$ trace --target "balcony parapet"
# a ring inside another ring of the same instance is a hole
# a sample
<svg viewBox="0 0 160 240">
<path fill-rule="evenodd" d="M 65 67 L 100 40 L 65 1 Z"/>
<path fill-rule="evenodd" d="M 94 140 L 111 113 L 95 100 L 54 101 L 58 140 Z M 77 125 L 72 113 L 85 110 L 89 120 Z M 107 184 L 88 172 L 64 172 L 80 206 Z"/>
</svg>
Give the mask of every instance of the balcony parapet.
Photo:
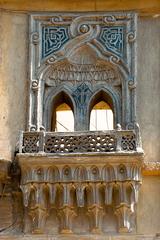
<svg viewBox="0 0 160 240">
<path fill-rule="evenodd" d="M 142 150 L 138 134 L 132 130 L 112 130 L 108 131 L 96 131 L 74 132 L 69 132 L 65 133 L 59 132 L 43 132 L 45 131 L 37 132 L 22 132 L 19 143 L 19 153 L 36 153 L 43 152 L 48 154 L 71 153 L 109 153 L 124 152 L 142 152 Z"/>
</svg>

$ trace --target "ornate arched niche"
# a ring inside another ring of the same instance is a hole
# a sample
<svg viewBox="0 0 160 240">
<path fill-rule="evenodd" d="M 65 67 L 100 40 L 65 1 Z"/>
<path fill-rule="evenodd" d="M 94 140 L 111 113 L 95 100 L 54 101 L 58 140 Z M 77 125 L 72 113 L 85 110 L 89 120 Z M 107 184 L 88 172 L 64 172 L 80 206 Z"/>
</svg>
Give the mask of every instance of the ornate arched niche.
<svg viewBox="0 0 160 240">
<path fill-rule="evenodd" d="M 49 219 L 53 219 L 53 229 L 59 229 L 59 233 L 92 234 L 92 233 L 127 232 L 136 231 L 136 207 L 141 179 L 141 165 L 143 154 L 140 138 L 139 127 L 136 118 L 136 15 L 130 12 L 104 13 L 56 13 L 36 14 L 30 15 L 30 78 L 28 124 L 27 131 L 22 133 L 20 138 L 18 159 L 21 167 L 21 186 L 27 218 L 30 216 L 31 231 L 35 233 L 48 233 L 46 226 L 48 217 L 54 208 L 57 212 Z M 109 131 L 89 131 L 90 113 L 93 107 L 100 101 L 104 101 L 112 109 L 114 116 L 114 129 Z M 74 132 L 54 132 L 54 116 L 56 108 L 63 103 L 67 104 L 74 113 Z M 57 169 L 59 178 L 55 178 L 55 172 L 47 169 Z M 80 222 L 85 222 L 82 230 Z M 34 201 L 31 200 L 31 191 Z M 24 219 L 26 225 L 28 220 Z M 138 172 L 132 170 L 136 168 Z"/>
<path fill-rule="evenodd" d="M 55 14 L 42 18 L 37 15 L 31 15 L 31 50 L 30 59 L 31 63 L 30 76 L 31 83 L 30 88 L 30 100 L 28 124 L 28 129 L 34 130 L 39 130 L 47 127 L 46 118 L 50 117 L 49 110 L 49 99 L 58 92 L 60 87 L 67 87 L 71 91 L 76 103 L 75 116 L 75 130 L 88 130 L 88 119 L 85 119 L 87 108 L 85 101 L 87 102 L 97 87 L 101 86 L 107 88 L 112 95 L 115 101 L 119 104 L 118 109 L 119 113 L 115 121 L 115 125 L 120 123 L 123 129 L 132 128 L 136 120 L 135 101 L 136 70 L 135 67 L 136 55 L 135 51 L 136 27 L 136 17 L 134 13 L 114 14 L 97 13 L 92 15 L 86 14 L 82 15 L 76 14 Z"/>
<path fill-rule="evenodd" d="M 53 64 L 46 70 L 43 76 L 43 90 L 44 94 L 43 103 L 43 125 L 47 130 L 49 127 L 47 124 L 50 120 L 51 103 L 53 96 L 59 94 L 60 89 L 68 89 L 72 98 L 74 103 L 75 125 L 75 130 L 81 131 L 85 130 L 89 130 L 89 120 L 90 108 L 89 103 L 94 96 L 95 99 L 96 95 L 95 92 L 100 91 L 102 88 L 112 103 L 113 110 L 115 113 L 114 125 L 118 124 L 122 124 L 121 118 L 122 118 L 121 106 L 122 104 L 122 74 L 118 70 L 118 68 L 111 63 L 99 57 L 96 49 L 88 45 L 86 42 L 85 44 L 72 51 L 68 57 Z"/>
</svg>

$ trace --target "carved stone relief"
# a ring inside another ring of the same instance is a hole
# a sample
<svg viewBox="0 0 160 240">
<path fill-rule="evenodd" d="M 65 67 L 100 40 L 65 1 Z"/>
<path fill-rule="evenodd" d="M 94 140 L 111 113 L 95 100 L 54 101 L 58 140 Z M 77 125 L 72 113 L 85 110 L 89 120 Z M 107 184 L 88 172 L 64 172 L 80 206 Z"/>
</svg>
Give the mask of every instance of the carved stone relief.
<svg viewBox="0 0 160 240">
<path fill-rule="evenodd" d="M 53 111 L 51 102 L 60 91 L 66 91 L 70 98 L 77 91 L 84 82 L 90 93 L 86 92 L 82 92 L 84 98 L 88 97 L 88 103 L 93 96 L 99 91 L 103 89 L 112 99 L 115 102 L 113 108 L 115 115 L 114 121 L 115 125 L 120 123 L 124 129 L 128 129 L 128 124 L 134 128 L 134 124 L 136 120 L 135 101 L 136 72 L 135 63 L 136 53 L 135 51 L 136 47 L 135 43 L 136 35 L 136 15 L 133 13 L 100 13 L 70 14 L 61 13 L 55 14 L 42 15 L 36 14 L 31 16 L 31 46 L 30 60 L 32 67 L 30 73 L 31 84 L 30 93 L 30 98 L 28 130 L 38 130 L 43 129 L 50 130 L 49 122 Z M 74 108 L 75 118 L 75 130 L 88 130 L 89 126 L 89 115 L 83 122 L 78 122 L 86 116 L 81 116 L 90 107 L 84 102 L 83 107 L 79 105 Z"/>
<path fill-rule="evenodd" d="M 75 233 L 105 234 L 110 231 L 126 233 L 136 230 L 136 206 L 138 199 L 138 194 L 141 183 L 141 168 L 143 156 L 139 127 L 136 121 L 136 108 L 135 104 L 136 86 L 136 13 L 99 13 L 62 13 L 32 14 L 30 18 L 30 77 L 28 127 L 26 132 L 21 133 L 19 144 L 19 152 L 17 156 L 21 169 L 21 182 L 20 186 L 23 194 L 24 214 L 24 232 L 45 233 L 48 219 L 52 219 L 53 228 L 58 224 L 58 233 L 68 234 Z M 106 101 L 114 113 L 114 130 L 89 132 L 90 113 L 95 103 L 96 98 Z M 70 106 L 74 114 L 75 132 L 60 133 L 52 132 L 51 119 L 56 110 L 57 102 L 63 102 L 63 98 Z M 106 219 L 113 219 L 113 229 L 105 230 Z M 79 227 L 78 218 L 84 223 L 83 229 Z"/>
<path fill-rule="evenodd" d="M 138 159 L 135 155 L 135 160 L 133 164 L 128 161 L 121 165 L 114 160 L 109 163 L 105 164 L 95 156 L 93 163 L 89 163 L 93 157 L 86 156 L 87 162 L 78 164 L 76 157 L 73 158 L 74 164 L 72 162 L 71 158 L 67 160 L 53 160 L 49 163 L 44 157 L 40 160 L 40 156 L 36 159 L 29 158 L 25 163 L 20 156 L 20 162 L 22 165 L 21 189 L 23 193 L 24 205 L 27 210 L 32 222 L 32 232 L 37 233 L 42 233 L 45 229 L 45 223 L 52 208 L 55 208 L 58 219 L 59 217 L 60 231 L 62 233 L 73 233 L 74 231 L 72 225 L 79 213 L 78 209 L 85 209 L 85 213 L 88 218 L 91 233 L 98 233 L 102 232 L 103 220 L 107 206 L 112 206 L 113 210 L 112 214 L 117 217 L 117 231 L 122 232 L 129 232 L 135 227 L 135 223 L 132 222 L 132 217 L 135 216 L 136 211 L 135 207 L 138 200 L 138 194 L 141 183 L 141 164 L 138 163 Z M 127 154 L 120 159 L 126 159 Z M 39 164 L 38 159 L 41 161 L 41 167 Z M 106 162 L 107 157 L 104 157 Z M 98 165 L 94 162 L 99 162 Z"/>
</svg>

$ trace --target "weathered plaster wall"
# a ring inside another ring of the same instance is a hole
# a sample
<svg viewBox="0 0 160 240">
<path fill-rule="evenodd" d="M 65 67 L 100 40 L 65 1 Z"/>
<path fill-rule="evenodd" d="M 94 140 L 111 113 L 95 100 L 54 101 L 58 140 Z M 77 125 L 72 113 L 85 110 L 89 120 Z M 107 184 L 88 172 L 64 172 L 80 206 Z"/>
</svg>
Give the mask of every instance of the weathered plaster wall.
<svg viewBox="0 0 160 240">
<path fill-rule="evenodd" d="M 160 17 L 156 19 L 154 18 L 141 18 L 138 22 L 138 38 L 137 42 L 138 46 L 137 50 L 138 54 L 137 70 L 137 109 L 138 121 L 140 125 L 141 129 L 142 138 L 144 151 L 145 151 L 145 161 L 160 161 L 160 111 L 160 96 L 159 98 L 160 90 Z"/>
<path fill-rule="evenodd" d="M 0 15 L 0 64 L 0 128 L 0 158 L 9 159 L 13 156 L 18 138 L 19 130 L 24 128 L 26 120 L 26 106 L 27 84 L 27 74 L 28 68 L 27 64 L 28 52 L 28 26 L 27 15 L 19 14 L 13 14 L 1 12 Z"/>
<path fill-rule="evenodd" d="M 143 179 L 142 185 L 140 191 L 139 200 L 137 208 L 137 232 L 140 234 L 151 234 L 160 233 L 160 176 L 145 176 Z"/>
<path fill-rule="evenodd" d="M 56 0 L 45 0 L 47 1 L 41 0 L 20 0 L 22 1 L 16 0 L 0 0 L 0 8 L 7 10 L 11 10 L 32 11 L 81 11 L 115 11 L 134 10 L 138 12 L 142 15 L 145 15 L 158 14 L 160 10 L 160 1 L 158 0 L 131 0 L 133 1 L 127 0 L 123 0 L 119 1 L 115 0 L 80 0 L 82 1 L 76 0 L 60 0 L 62 1 Z"/>
</svg>

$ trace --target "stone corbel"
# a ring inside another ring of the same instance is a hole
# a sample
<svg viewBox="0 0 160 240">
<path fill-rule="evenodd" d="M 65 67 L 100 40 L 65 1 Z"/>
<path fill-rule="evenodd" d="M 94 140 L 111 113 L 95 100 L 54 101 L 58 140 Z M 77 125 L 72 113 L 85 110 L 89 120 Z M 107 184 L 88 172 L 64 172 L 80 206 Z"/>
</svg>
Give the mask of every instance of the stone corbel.
<svg viewBox="0 0 160 240">
<path fill-rule="evenodd" d="M 48 218 L 48 213 L 47 209 L 40 206 L 36 206 L 29 209 L 29 216 L 31 216 L 32 220 L 32 233 L 39 234 L 41 234 L 45 231 L 43 231 L 45 224 L 47 216 Z"/>
<path fill-rule="evenodd" d="M 59 208 L 58 213 L 58 215 L 60 219 L 60 223 L 61 233 L 64 234 L 68 234 L 73 233 L 72 230 L 72 222 L 73 218 L 77 216 L 76 211 L 75 213 L 75 208 L 70 206 L 64 205 L 63 207 Z"/>
<path fill-rule="evenodd" d="M 130 183 L 132 188 L 131 200 L 131 204 L 135 204 L 138 203 L 138 199 L 139 191 L 141 184 L 142 183 L 137 181 L 133 181 Z"/>
<path fill-rule="evenodd" d="M 48 215 L 47 203 L 45 201 L 45 190 L 46 185 L 43 183 L 27 183 L 26 185 L 22 185 L 21 188 L 23 193 L 24 205 L 28 210 L 28 215 L 31 217 L 32 221 L 32 232 L 35 233 L 43 233 L 43 230 L 45 226 L 46 219 Z M 31 199 L 31 192 L 32 192 L 34 200 L 32 202 Z"/>
<path fill-rule="evenodd" d="M 28 207 L 29 203 L 30 194 L 32 189 L 34 189 L 33 184 L 29 183 L 25 184 L 20 186 L 20 187 L 22 191 L 23 195 L 23 202 L 25 207 Z"/>
<path fill-rule="evenodd" d="M 96 234 L 101 233 L 101 228 L 102 218 L 104 214 L 103 207 L 101 207 L 101 206 L 97 204 L 93 204 L 93 205 L 88 207 L 88 213 L 87 213 L 90 219 L 91 232 Z"/>
<path fill-rule="evenodd" d="M 87 213 L 90 219 L 91 232 L 96 234 L 101 233 L 101 226 L 102 218 L 104 214 L 103 208 L 100 203 L 100 191 L 101 183 L 89 183 L 89 191 L 90 193 L 88 197 L 90 198 L 88 202 L 88 211 Z"/>
<path fill-rule="evenodd" d="M 73 188 L 73 185 L 70 183 L 61 183 L 62 197 L 63 198 L 62 203 L 59 209 L 58 210 L 58 216 L 60 219 L 60 225 L 61 233 L 64 234 L 68 234 L 72 233 L 72 221 L 75 216 L 77 216 L 75 209 L 72 204 L 72 199 L 71 192 Z"/>
<path fill-rule="evenodd" d="M 115 184 L 114 182 L 110 182 L 108 183 L 104 183 L 105 191 L 105 205 L 112 205 L 113 201 L 113 188 Z"/>
<path fill-rule="evenodd" d="M 74 185 L 76 193 L 77 205 L 77 207 L 84 207 L 85 203 L 85 198 L 84 194 L 86 186 L 87 186 L 86 183 L 75 183 Z"/>
<path fill-rule="evenodd" d="M 124 182 L 119 182 L 117 183 L 119 188 L 119 203 L 115 208 L 115 215 L 117 216 L 118 224 L 118 231 L 122 233 L 130 232 L 132 231 L 131 220 L 132 217 L 135 212 L 133 211 L 135 211 L 134 207 L 138 200 L 138 193 L 140 184 L 137 180 L 137 182 L 133 181 L 122 181 Z M 131 189 L 131 191 L 128 195 L 128 190 L 129 186 Z"/>
<path fill-rule="evenodd" d="M 120 205 L 116 207 L 115 214 L 117 216 L 118 224 L 118 230 L 120 233 L 124 233 L 131 232 L 132 228 L 131 230 L 131 217 L 133 214 L 133 213 L 130 206 L 125 203 L 124 203 L 120 204 Z"/>
<path fill-rule="evenodd" d="M 55 183 L 47 183 L 47 185 L 49 192 L 49 196 L 50 204 L 53 205 L 55 204 L 56 195 L 58 186 L 57 185 L 59 184 Z"/>
<path fill-rule="evenodd" d="M 127 203 L 127 190 L 128 182 L 126 181 L 124 182 L 119 182 L 117 183 L 119 191 L 119 199 L 120 203 Z"/>
</svg>

